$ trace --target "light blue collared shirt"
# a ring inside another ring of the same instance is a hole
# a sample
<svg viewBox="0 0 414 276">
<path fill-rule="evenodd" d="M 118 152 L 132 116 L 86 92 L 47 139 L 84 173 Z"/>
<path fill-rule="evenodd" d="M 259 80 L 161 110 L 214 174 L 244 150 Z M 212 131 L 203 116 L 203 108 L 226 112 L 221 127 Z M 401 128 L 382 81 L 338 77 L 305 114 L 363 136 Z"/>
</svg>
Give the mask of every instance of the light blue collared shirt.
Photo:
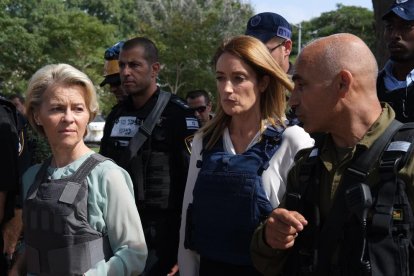
<svg viewBox="0 0 414 276">
<path fill-rule="evenodd" d="M 409 86 L 413 83 L 414 79 L 414 69 L 406 76 L 406 80 L 401 81 L 396 79 L 393 75 L 392 73 L 393 63 L 391 60 L 388 60 L 384 67 L 385 73 L 384 82 L 385 86 L 388 91 L 393 91 L 398 89 L 405 88 Z"/>
</svg>

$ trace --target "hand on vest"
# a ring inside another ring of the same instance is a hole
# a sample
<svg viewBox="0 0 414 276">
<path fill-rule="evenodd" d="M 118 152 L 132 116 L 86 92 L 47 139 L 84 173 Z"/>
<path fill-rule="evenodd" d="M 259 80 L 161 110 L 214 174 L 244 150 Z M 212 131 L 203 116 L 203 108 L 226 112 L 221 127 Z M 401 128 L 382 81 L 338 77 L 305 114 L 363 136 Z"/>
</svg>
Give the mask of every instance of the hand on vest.
<svg viewBox="0 0 414 276">
<path fill-rule="evenodd" d="M 287 249 L 293 246 L 298 233 L 304 229 L 308 222 L 306 220 L 301 214 L 295 211 L 290 211 L 282 208 L 278 208 L 273 210 L 266 222 L 264 230 L 265 240 L 267 244 L 271 247 L 275 249 Z"/>
</svg>

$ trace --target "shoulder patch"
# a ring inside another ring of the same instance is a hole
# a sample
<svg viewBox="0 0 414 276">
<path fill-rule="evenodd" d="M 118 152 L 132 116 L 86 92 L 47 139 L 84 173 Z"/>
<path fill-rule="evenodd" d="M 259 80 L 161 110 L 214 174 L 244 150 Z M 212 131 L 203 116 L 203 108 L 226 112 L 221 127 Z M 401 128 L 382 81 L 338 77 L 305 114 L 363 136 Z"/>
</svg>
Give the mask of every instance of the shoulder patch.
<svg viewBox="0 0 414 276">
<path fill-rule="evenodd" d="M 294 158 L 295 162 L 298 162 L 299 160 L 304 158 L 307 159 L 318 156 L 319 152 L 318 148 L 317 147 L 314 147 L 310 148 L 306 148 L 299 150 L 296 154 Z"/>
<path fill-rule="evenodd" d="M 185 118 L 186 122 L 186 125 L 188 130 L 198 130 L 200 128 L 198 120 L 194 117 L 187 117 Z"/>
<path fill-rule="evenodd" d="M 194 137 L 194 135 L 189 135 L 191 136 L 187 136 L 184 140 L 186 147 L 187 150 L 189 154 L 191 154 L 192 144 Z"/>
<path fill-rule="evenodd" d="M 20 131 L 19 136 L 18 154 L 18 156 L 22 156 L 21 155 L 23 152 L 25 148 L 24 145 L 25 147 L 25 141 L 24 132 L 22 131 Z"/>
</svg>

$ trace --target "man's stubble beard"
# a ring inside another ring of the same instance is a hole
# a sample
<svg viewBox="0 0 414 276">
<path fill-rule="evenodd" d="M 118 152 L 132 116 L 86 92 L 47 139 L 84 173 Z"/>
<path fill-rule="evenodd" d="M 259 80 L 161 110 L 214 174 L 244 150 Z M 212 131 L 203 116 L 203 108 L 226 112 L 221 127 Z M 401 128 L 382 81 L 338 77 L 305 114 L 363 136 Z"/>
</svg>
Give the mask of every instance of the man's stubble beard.
<svg viewBox="0 0 414 276">
<path fill-rule="evenodd" d="M 390 60 L 394 62 L 399 63 L 414 62 L 414 51 L 412 51 L 402 55 L 396 55 L 390 54 Z"/>
</svg>

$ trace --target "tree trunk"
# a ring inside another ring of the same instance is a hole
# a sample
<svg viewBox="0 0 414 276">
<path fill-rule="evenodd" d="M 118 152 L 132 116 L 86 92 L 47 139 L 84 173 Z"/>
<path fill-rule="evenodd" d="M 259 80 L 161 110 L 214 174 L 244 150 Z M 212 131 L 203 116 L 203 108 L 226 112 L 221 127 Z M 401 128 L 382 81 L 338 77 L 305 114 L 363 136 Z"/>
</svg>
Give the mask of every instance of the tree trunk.
<svg viewBox="0 0 414 276">
<path fill-rule="evenodd" d="M 373 5 L 375 22 L 376 40 L 376 50 L 375 55 L 380 69 L 383 67 L 388 58 L 388 53 L 384 39 L 384 23 L 382 17 L 390 7 L 394 1 L 392 0 L 372 0 Z"/>
</svg>

